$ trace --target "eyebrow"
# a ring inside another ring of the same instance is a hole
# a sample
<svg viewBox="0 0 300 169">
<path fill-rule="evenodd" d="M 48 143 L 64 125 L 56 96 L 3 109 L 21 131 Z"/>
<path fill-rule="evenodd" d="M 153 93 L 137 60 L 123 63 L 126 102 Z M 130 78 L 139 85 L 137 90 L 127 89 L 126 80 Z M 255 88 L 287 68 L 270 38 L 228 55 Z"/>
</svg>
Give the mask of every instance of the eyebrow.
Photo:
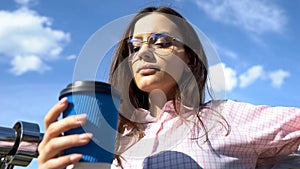
<svg viewBox="0 0 300 169">
<path fill-rule="evenodd" d="M 165 34 L 173 38 L 174 41 L 175 39 L 175 41 L 180 43 L 184 45 L 186 44 L 179 38 L 175 37 L 167 32 L 151 32 L 149 33 L 142 33 L 134 35 L 133 34 L 130 38 L 129 36 L 129 39 L 138 39 L 143 41 L 143 36 L 148 35 L 150 35 L 146 38 L 148 39 L 151 34 Z"/>
<path fill-rule="evenodd" d="M 148 35 L 146 39 L 152 34 L 153 34 L 153 32 L 151 33 L 144 33 L 132 35 L 131 38 L 138 39 L 143 39 L 144 37 L 144 36 Z"/>
<path fill-rule="evenodd" d="M 134 35 L 133 33 L 132 38 L 138 38 L 142 37 L 146 35 L 148 35 L 148 37 L 152 34 L 163 34 L 172 35 L 170 33 L 166 32 L 147 32 L 149 33 L 144 33 L 136 34 Z"/>
</svg>

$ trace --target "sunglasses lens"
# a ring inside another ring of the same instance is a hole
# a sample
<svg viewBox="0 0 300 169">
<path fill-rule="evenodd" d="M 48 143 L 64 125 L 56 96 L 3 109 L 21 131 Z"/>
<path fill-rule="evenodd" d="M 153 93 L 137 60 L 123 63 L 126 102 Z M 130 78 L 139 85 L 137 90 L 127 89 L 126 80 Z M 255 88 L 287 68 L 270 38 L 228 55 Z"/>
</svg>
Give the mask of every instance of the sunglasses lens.
<svg viewBox="0 0 300 169">
<path fill-rule="evenodd" d="M 141 45 L 141 44 L 140 40 L 136 39 L 130 39 L 127 41 L 127 45 L 130 53 L 132 54 L 136 53 L 139 49 Z"/>
<path fill-rule="evenodd" d="M 163 56 L 170 55 L 173 51 L 173 43 L 172 40 L 174 39 L 166 34 L 160 33 L 158 34 L 152 34 L 151 39 L 153 40 L 151 44 L 153 44 L 153 48 L 155 48 L 155 51 L 158 55 Z"/>
<path fill-rule="evenodd" d="M 151 34 L 148 40 L 149 45 L 150 44 L 154 44 L 158 42 L 164 42 L 168 41 L 167 38 L 168 40 L 168 35 L 164 34 L 163 34 L 157 33 L 159 34 Z"/>
<path fill-rule="evenodd" d="M 153 49 L 151 50 L 158 55 L 163 56 L 170 55 L 173 51 L 174 46 L 173 43 L 174 38 L 164 33 L 153 33 L 148 37 L 147 41 L 143 41 L 140 39 L 135 38 L 129 39 L 128 39 L 127 43 L 130 54 L 131 59 L 135 59 L 132 57 L 135 57 L 137 53 L 140 49 L 143 43 L 147 43 L 149 45 L 149 49 Z"/>
</svg>

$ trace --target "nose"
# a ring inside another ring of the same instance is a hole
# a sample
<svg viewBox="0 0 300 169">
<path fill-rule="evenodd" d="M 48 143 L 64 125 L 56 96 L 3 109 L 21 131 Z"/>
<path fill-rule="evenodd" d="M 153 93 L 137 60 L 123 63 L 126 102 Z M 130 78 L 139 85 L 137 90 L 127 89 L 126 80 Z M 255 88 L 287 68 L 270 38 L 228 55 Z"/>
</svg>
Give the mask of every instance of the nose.
<svg viewBox="0 0 300 169">
<path fill-rule="evenodd" d="M 136 58 L 141 59 L 147 60 L 155 58 L 154 57 L 153 53 L 154 49 L 147 43 L 143 43 L 143 44 L 139 50 L 137 54 Z"/>
</svg>

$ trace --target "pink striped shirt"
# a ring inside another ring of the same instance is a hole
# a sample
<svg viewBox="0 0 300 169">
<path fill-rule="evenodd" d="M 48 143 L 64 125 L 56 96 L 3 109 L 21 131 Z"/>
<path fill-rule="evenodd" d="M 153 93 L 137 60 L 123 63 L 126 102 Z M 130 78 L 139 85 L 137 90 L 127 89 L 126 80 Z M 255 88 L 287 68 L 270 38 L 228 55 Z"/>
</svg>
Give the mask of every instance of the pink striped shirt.
<svg viewBox="0 0 300 169">
<path fill-rule="evenodd" d="M 119 151 L 123 152 L 122 155 L 122 164 L 125 169 L 154 169 L 158 168 L 169 169 L 195 169 L 254 169 L 258 163 L 262 163 L 265 160 L 275 162 L 271 159 L 289 154 L 297 149 L 300 144 L 300 108 L 257 106 L 230 100 L 227 101 L 213 101 L 206 105 L 212 109 L 202 109 L 200 116 L 208 132 L 209 140 L 205 141 L 204 131 L 200 126 L 199 121 L 193 111 L 187 107 L 183 107 L 179 116 L 175 113 L 173 105 L 171 101 L 166 103 L 160 116 L 157 118 L 152 117 L 148 111 L 144 110 L 136 111 L 143 122 L 141 125 L 144 128 L 145 136 L 136 143 L 137 137 L 130 135 L 130 127 L 120 139 L 121 145 Z M 111 168 L 118 168 L 115 160 Z M 136 142 L 133 146 L 129 147 L 127 145 L 132 142 Z M 223 117 L 223 119 L 215 112 L 219 112 Z"/>
</svg>

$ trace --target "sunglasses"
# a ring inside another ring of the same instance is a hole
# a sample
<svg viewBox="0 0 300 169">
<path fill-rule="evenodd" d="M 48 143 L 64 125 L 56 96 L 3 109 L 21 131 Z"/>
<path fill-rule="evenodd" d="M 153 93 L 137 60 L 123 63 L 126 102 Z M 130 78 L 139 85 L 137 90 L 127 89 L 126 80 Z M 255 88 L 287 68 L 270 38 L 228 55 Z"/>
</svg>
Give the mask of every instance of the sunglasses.
<svg viewBox="0 0 300 169">
<path fill-rule="evenodd" d="M 182 41 L 177 38 L 174 37 L 169 35 L 166 33 L 151 33 L 149 37 L 148 37 L 146 41 L 144 41 L 138 38 L 129 38 L 127 41 L 128 48 L 130 53 L 129 56 L 129 58 L 130 60 L 134 59 L 144 43 L 147 44 L 148 44 L 148 49 L 157 54 L 161 56 L 164 56 L 169 55 L 173 52 L 174 48 L 174 42 L 177 42 L 181 44 L 185 44 Z"/>
</svg>

